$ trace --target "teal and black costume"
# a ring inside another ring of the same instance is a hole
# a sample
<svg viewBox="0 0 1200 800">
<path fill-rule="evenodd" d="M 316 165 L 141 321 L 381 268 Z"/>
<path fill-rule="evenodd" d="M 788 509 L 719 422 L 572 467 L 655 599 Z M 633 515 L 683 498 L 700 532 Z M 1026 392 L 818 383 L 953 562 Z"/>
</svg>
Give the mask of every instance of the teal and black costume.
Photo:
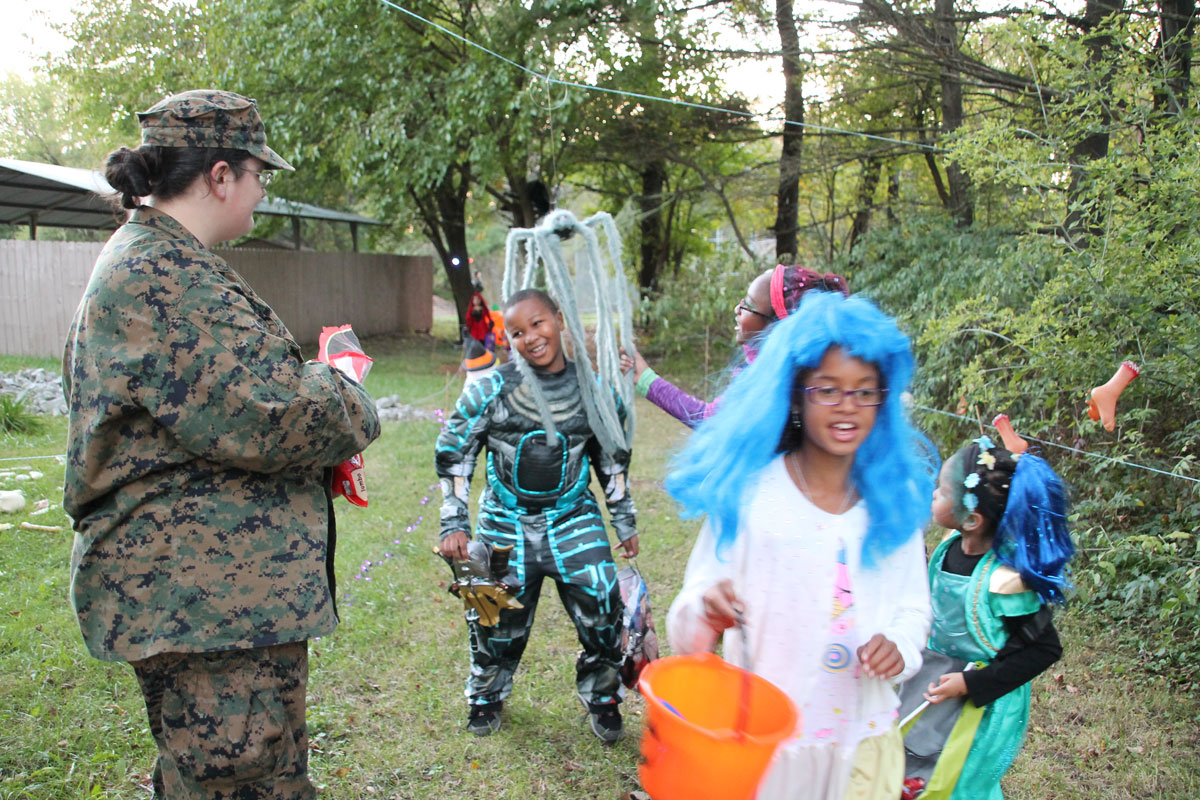
<svg viewBox="0 0 1200 800">
<path fill-rule="evenodd" d="M 634 506 L 628 490 L 629 451 L 604 453 L 593 432 L 583 405 L 575 365 L 569 362 L 561 373 L 534 372 L 558 430 L 549 444 L 533 391 L 512 361 L 466 388 L 438 440 L 435 459 L 444 497 L 441 513 L 441 535 L 470 530 L 469 489 L 479 451 L 486 445 L 486 483 L 480 503 L 475 537 L 490 544 L 514 546 L 510 564 L 524 587 L 517 598 L 525 608 L 503 610 L 496 626 L 482 626 L 475 611 L 467 611 L 472 665 L 465 692 L 472 705 L 498 702 L 511 694 L 514 675 L 526 645 L 544 578 L 553 579 L 583 648 L 576 665 L 577 690 L 582 700 L 592 705 L 617 702 L 620 684 L 622 606 L 613 557 L 598 505 L 588 485 L 593 470 L 604 490 L 612 525 L 620 542 L 636 535 Z"/>
<path fill-rule="evenodd" d="M 961 671 L 966 663 L 974 663 L 981 668 L 964 673 L 968 694 L 965 700 L 949 701 L 928 708 L 905 733 L 906 777 L 922 777 L 929 782 L 922 797 L 956 800 L 1002 800 L 1000 781 L 1019 751 L 1028 725 L 1031 691 L 1029 682 L 1062 655 L 1049 611 L 1037 593 L 1027 588 L 1015 571 L 1000 562 L 994 549 L 978 558 L 962 554 L 961 534 L 955 533 L 942 542 L 930 558 L 929 573 L 935 623 L 929 639 L 923 670 L 901 688 L 901 717 L 920 705 L 925 688 L 945 672 Z"/>
</svg>

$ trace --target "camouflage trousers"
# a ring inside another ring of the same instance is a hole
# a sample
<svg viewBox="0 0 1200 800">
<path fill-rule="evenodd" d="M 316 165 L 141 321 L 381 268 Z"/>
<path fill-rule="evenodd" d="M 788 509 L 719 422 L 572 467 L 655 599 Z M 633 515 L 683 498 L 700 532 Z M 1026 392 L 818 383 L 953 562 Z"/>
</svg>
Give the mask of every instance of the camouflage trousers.
<svg viewBox="0 0 1200 800">
<path fill-rule="evenodd" d="M 307 641 L 258 648 L 207 653 L 166 653 L 132 663 L 146 702 L 149 726 L 159 750 L 154 772 L 155 797 L 169 800 L 307 800 L 316 794 L 307 776 L 308 746 L 305 709 L 308 663 Z"/>
<path fill-rule="evenodd" d="M 471 705 L 501 701 L 512 693 L 513 678 L 527 644 L 544 579 L 554 580 L 561 600 L 576 629 L 582 649 L 576 662 L 576 690 L 585 703 L 619 702 L 623 608 L 613 558 L 603 520 L 590 496 L 585 502 L 566 509 L 548 509 L 545 513 L 520 515 L 498 506 L 481 507 L 477 538 L 490 544 L 514 545 L 510 565 L 524 585 L 517 598 L 525 608 L 501 610 L 496 626 L 479 625 L 477 611 L 467 611 L 472 669 L 466 683 L 466 696 Z"/>
</svg>

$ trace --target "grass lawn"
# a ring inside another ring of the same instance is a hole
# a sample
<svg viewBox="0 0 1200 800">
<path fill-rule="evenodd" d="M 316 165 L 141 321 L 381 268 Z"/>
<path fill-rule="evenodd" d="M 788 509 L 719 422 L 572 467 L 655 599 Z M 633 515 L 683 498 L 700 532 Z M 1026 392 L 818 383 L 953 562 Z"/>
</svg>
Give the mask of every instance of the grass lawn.
<svg viewBox="0 0 1200 800">
<path fill-rule="evenodd" d="M 641 703 L 635 695 L 625 703 L 628 736 L 608 749 L 589 733 L 573 689 L 573 665 L 578 646 L 569 620 L 549 586 L 500 734 L 482 740 L 463 731 L 466 636 L 459 601 L 445 592 L 450 570 L 433 553 L 439 496 L 433 487 L 432 454 L 436 422 L 385 423 L 383 436 L 365 454 L 370 506 L 361 510 L 339 501 L 338 579 L 342 624 L 334 636 L 312 642 L 309 715 L 313 776 L 324 798 L 437 798 L 617 798 L 635 787 Z M 144 788 L 154 755 L 139 691 L 127 665 L 95 661 L 86 654 L 67 600 L 71 533 L 61 507 L 62 465 L 49 457 L 62 452 L 66 424 L 59 418 L 37 434 L 1 439 L 0 462 L 0 489 L 22 488 L 30 503 L 24 512 L 0 517 L 15 527 L 0 531 L 0 799 L 146 798 Z M 1066 652 L 1064 660 L 1036 682 L 1030 738 L 1004 785 L 1009 798 L 1200 798 L 1200 710 L 1196 698 L 1140 670 L 1135 657 L 1112 650 L 1106 623 L 1069 610 L 1059 616 Z M 670 454 L 684 438 L 684 428 L 642 402 L 632 474 L 642 538 L 641 568 L 650 586 L 659 628 L 681 577 L 697 524 L 679 520 L 659 484 Z M 394 337 L 367 342 L 376 364 L 366 383 L 377 396 L 392 395 L 431 408 L 448 408 L 461 386 L 458 350 L 443 339 Z M 5 359 L 0 369 L 51 364 Z M 48 513 L 28 516 L 40 498 L 53 504 Z M 23 530 L 21 522 L 60 527 L 57 531 Z"/>
</svg>

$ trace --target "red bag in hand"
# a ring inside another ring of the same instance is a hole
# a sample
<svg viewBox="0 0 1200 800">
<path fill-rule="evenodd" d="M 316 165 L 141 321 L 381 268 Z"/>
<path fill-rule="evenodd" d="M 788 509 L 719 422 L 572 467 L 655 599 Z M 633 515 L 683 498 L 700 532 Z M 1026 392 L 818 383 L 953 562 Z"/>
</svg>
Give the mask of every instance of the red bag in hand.
<svg viewBox="0 0 1200 800">
<path fill-rule="evenodd" d="M 364 463 L 362 454 L 358 454 L 334 468 L 333 473 L 332 488 L 334 496 L 342 495 L 353 504 L 364 507 L 368 505 L 363 465 Z"/>
<path fill-rule="evenodd" d="M 362 383 L 374 360 L 365 355 L 357 338 L 349 324 L 335 327 L 323 327 L 319 340 L 319 347 L 317 360 L 330 365 L 357 382 Z M 353 504 L 365 507 L 368 503 L 365 482 L 363 455 L 358 454 L 333 469 L 332 491 L 334 496 L 343 496 Z"/>
<path fill-rule="evenodd" d="M 370 370 L 373 360 L 365 354 L 358 339 L 349 324 L 336 327 L 324 326 L 319 338 L 319 347 L 317 360 L 332 366 L 361 384 Z"/>
</svg>

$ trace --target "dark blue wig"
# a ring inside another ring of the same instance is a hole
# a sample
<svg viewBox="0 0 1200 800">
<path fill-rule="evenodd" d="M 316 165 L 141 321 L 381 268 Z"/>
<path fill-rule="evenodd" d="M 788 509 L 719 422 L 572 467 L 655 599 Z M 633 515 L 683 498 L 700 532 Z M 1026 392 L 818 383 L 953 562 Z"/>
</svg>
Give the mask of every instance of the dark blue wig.
<svg viewBox="0 0 1200 800">
<path fill-rule="evenodd" d="M 788 424 L 797 377 L 802 371 L 815 368 L 833 346 L 878 368 L 883 388 L 888 390 L 871 432 L 856 452 L 851 474 L 856 488 L 867 504 L 871 524 L 863 543 L 862 564 L 871 566 L 919 533 L 929 515 L 929 500 L 938 466 L 928 461 L 935 449 L 912 427 L 901 405 L 901 394 L 908 388 L 914 369 L 909 340 L 891 319 L 866 299 L 829 292 L 808 292 L 794 313 L 772 326 L 755 360 L 732 380 L 715 414 L 699 426 L 681 453 L 675 457 L 665 483 L 667 491 L 682 505 L 683 517 L 708 516 L 717 540 L 718 553 L 725 552 L 738 535 L 741 508 L 762 469 L 782 452 L 783 435 Z"/>
<path fill-rule="evenodd" d="M 1025 583 L 1047 603 L 1062 603 L 1070 586 L 1065 567 L 1075 551 L 1068 527 L 1066 491 L 1060 478 L 1043 458 L 1026 453 L 1020 456 L 1012 479 L 1005 509 L 995 533 L 993 547 L 1001 561 L 1017 571 Z"/>
</svg>

